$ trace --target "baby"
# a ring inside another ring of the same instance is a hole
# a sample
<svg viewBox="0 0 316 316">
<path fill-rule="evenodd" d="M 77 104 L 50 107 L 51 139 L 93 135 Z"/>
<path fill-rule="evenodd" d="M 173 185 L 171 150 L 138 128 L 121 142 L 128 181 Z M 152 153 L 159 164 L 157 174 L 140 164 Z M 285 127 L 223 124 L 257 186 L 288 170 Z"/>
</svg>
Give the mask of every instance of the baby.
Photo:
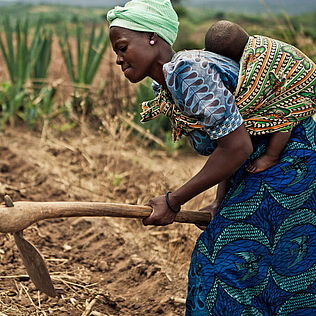
<svg viewBox="0 0 316 316">
<path fill-rule="evenodd" d="M 239 63 L 243 53 L 246 44 L 247 44 L 249 36 L 246 31 L 237 24 L 227 21 L 219 21 L 212 25 L 205 36 L 205 50 L 213 52 L 229 58 Z M 263 155 L 246 166 L 246 170 L 251 173 L 257 173 L 267 169 L 278 163 L 280 155 L 290 137 L 291 131 L 279 132 L 271 133 L 266 151 Z"/>
</svg>

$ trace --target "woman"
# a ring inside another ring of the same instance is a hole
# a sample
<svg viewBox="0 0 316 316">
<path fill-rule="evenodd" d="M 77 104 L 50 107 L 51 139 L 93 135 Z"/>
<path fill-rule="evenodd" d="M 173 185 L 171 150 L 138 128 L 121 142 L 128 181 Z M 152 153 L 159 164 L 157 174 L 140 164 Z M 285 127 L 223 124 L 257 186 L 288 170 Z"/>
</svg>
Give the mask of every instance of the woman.
<svg viewBox="0 0 316 316">
<path fill-rule="evenodd" d="M 219 55 L 204 51 L 187 51 L 176 53 L 171 48 L 177 34 L 178 23 L 177 16 L 168 0 L 132 0 L 123 7 L 117 7 L 108 13 L 111 43 L 125 77 L 135 84 L 149 75 L 159 86 L 158 99 L 144 104 L 143 121 L 152 119 L 162 113 L 171 119 L 174 138 L 178 139 L 182 135 L 188 136 L 198 153 L 210 156 L 201 171 L 174 192 L 151 199 L 149 203 L 153 208 L 152 214 L 142 222 L 146 225 L 166 225 L 172 223 L 182 204 L 218 183 L 217 200 L 204 209 L 217 214 L 198 239 L 191 260 L 186 311 L 186 315 L 293 315 L 310 315 L 316 311 L 316 283 L 315 244 L 316 174 L 315 123 L 311 117 L 300 121 L 295 118 L 291 106 L 304 112 L 315 110 L 315 65 L 306 57 L 292 51 L 292 46 L 262 37 L 250 37 L 240 64 Z M 285 126 L 292 128 L 291 137 L 281 156 L 278 164 L 258 174 L 246 173 L 245 166 L 252 160 L 258 157 L 266 148 L 268 132 Z M 267 83 L 262 84 L 262 65 L 269 69 L 275 67 L 288 77 L 281 94 L 272 86 L 266 90 Z"/>
</svg>

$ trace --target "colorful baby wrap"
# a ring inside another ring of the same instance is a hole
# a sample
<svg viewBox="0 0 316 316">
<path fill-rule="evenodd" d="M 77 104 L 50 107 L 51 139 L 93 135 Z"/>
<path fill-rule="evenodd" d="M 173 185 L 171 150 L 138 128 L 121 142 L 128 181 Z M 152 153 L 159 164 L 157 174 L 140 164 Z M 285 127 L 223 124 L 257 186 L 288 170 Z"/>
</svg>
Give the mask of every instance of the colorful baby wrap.
<svg viewBox="0 0 316 316">
<path fill-rule="evenodd" d="M 295 126 L 303 119 L 316 113 L 316 65 L 309 58 L 296 48 L 280 41 L 261 36 L 251 36 L 242 55 L 238 84 L 234 94 L 236 104 L 242 116 L 245 121 L 245 125 L 250 135 L 259 135 L 281 131 L 290 130 Z"/>
</svg>

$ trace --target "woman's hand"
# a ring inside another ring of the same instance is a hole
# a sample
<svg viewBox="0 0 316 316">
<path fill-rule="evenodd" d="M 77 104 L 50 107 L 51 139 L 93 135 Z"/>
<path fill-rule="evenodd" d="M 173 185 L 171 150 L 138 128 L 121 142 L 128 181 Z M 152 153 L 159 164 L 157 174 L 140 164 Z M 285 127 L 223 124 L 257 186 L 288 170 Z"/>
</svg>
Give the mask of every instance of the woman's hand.
<svg viewBox="0 0 316 316">
<path fill-rule="evenodd" d="M 150 216 L 146 218 L 143 219 L 143 224 L 146 225 L 151 225 L 164 226 L 173 223 L 175 219 L 176 215 L 176 213 L 171 210 L 168 206 L 166 202 L 166 198 L 163 194 L 163 196 L 156 197 L 150 200 L 149 201 L 146 205 L 152 206 L 153 210 Z M 173 202 L 172 206 L 176 206 L 174 202 Z M 174 208 L 176 209 L 180 206 L 178 206 Z M 172 200 L 170 199 L 171 204 Z M 170 198 L 170 194 L 169 197 Z"/>
<path fill-rule="evenodd" d="M 244 124 L 243 124 L 234 131 L 218 140 L 218 145 L 214 151 L 210 156 L 201 170 L 187 182 L 169 195 L 169 200 L 173 209 L 176 210 L 182 205 L 194 197 L 213 186 L 229 179 L 232 175 L 249 157 L 253 150 L 252 143 Z M 176 215 L 168 206 L 165 199 L 165 196 L 160 196 L 149 201 L 148 205 L 153 207 L 153 211 L 151 215 L 142 221 L 146 225 L 167 225 L 173 222 L 176 216 Z M 224 198 L 225 194 L 219 194 L 224 196 L 220 199 Z M 215 209 L 214 205 L 211 209 Z"/>
</svg>

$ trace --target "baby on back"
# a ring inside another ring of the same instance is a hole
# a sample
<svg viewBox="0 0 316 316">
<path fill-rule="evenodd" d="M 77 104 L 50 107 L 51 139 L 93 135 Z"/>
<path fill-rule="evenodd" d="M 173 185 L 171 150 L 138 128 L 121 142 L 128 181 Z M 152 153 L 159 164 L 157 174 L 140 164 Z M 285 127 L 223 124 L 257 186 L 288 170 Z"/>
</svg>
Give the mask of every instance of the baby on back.
<svg viewBox="0 0 316 316">
<path fill-rule="evenodd" d="M 206 34 L 205 39 L 205 50 L 213 52 L 229 58 L 239 63 L 243 53 L 245 47 L 248 41 L 249 36 L 245 30 L 238 25 L 229 21 L 224 20 L 215 23 L 211 26 Z"/>
<path fill-rule="evenodd" d="M 245 30 L 238 25 L 229 21 L 224 20 L 217 22 L 210 27 L 205 37 L 205 50 L 227 57 L 239 63 L 249 38 L 249 36 Z M 291 131 L 285 132 L 275 132 L 271 134 L 266 152 L 261 156 L 246 166 L 246 170 L 251 173 L 257 173 L 265 170 L 277 164 L 280 155 L 290 137 Z"/>
</svg>

